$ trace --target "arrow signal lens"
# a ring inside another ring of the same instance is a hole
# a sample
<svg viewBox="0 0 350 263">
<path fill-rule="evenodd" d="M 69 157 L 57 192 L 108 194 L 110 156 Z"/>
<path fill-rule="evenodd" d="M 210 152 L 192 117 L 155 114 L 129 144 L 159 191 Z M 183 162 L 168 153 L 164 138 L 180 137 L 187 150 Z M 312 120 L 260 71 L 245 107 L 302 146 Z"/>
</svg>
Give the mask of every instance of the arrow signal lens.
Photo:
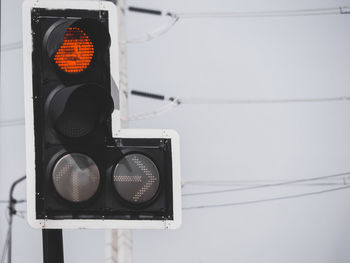
<svg viewBox="0 0 350 263">
<path fill-rule="evenodd" d="M 117 165 L 114 171 L 113 178 L 115 188 L 118 194 L 125 200 L 131 203 L 136 204 L 141 204 L 149 201 L 153 199 L 156 195 L 158 191 L 160 180 L 159 172 L 156 166 L 153 161 L 144 155 L 140 154 L 134 153 L 125 156 Z"/>
<path fill-rule="evenodd" d="M 76 203 L 83 202 L 91 199 L 96 192 L 99 186 L 100 182 L 100 175 L 99 170 L 97 166 L 93 160 L 85 154 L 75 153 L 65 155 L 57 161 L 52 173 L 52 178 L 54 186 L 56 190 L 60 196 L 68 201 Z"/>
</svg>

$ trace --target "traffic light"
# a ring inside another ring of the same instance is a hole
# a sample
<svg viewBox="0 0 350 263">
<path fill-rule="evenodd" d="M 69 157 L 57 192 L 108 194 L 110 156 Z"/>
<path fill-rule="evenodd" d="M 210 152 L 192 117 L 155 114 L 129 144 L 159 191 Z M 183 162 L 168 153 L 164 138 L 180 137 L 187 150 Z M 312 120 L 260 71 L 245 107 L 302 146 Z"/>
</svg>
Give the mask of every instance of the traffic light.
<svg viewBox="0 0 350 263">
<path fill-rule="evenodd" d="M 27 186 L 28 220 L 31 226 L 45 228 L 177 228 L 181 222 L 181 193 L 179 161 L 179 142 L 177 133 L 170 130 L 146 130 L 120 129 L 120 121 L 118 96 L 111 97 L 118 84 L 118 36 L 116 6 L 109 2 L 53 1 L 31 1 L 24 2 L 23 11 L 23 36 L 26 126 Z"/>
</svg>

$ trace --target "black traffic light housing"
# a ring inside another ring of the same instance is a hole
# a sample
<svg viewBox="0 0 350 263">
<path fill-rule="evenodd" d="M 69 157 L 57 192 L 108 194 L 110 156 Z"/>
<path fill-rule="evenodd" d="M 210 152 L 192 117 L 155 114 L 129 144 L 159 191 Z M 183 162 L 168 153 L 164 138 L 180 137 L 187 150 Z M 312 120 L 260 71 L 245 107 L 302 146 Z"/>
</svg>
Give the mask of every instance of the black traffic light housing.
<svg viewBox="0 0 350 263">
<path fill-rule="evenodd" d="M 177 228 L 181 222 L 178 135 L 172 131 L 164 130 L 120 130 L 114 135 L 112 131 L 112 123 L 121 119 L 112 120 L 114 105 L 111 83 L 118 80 L 112 78 L 111 64 L 119 58 L 111 56 L 111 50 L 118 48 L 118 40 L 115 33 L 111 34 L 112 30 L 117 30 L 111 21 L 117 21 L 115 6 L 110 3 L 105 3 L 105 8 L 95 10 L 92 3 L 85 2 L 79 7 L 72 3 L 72 7 L 63 7 L 58 3 L 44 3 L 40 5 L 29 2 L 24 8 L 24 40 L 25 84 L 28 191 L 28 220 L 33 227 L 55 228 Z M 26 24 L 30 19 L 30 26 Z"/>
</svg>

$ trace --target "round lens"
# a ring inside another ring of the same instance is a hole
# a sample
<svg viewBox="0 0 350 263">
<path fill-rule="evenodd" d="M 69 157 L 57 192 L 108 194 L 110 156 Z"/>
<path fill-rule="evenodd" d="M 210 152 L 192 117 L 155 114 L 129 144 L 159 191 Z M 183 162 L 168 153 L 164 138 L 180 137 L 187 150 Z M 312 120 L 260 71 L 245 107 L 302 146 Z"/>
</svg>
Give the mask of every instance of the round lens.
<svg viewBox="0 0 350 263">
<path fill-rule="evenodd" d="M 122 198 L 131 203 L 137 204 L 146 202 L 152 199 L 156 194 L 158 190 L 159 186 L 159 179 L 160 179 L 158 170 L 156 166 L 151 159 L 142 154 L 129 154 L 122 159 L 117 165 L 114 171 L 113 178 L 115 188 L 117 192 Z"/>
<path fill-rule="evenodd" d="M 89 37 L 84 31 L 77 27 L 69 27 L 64 35 L 64 39 L 62 44 L 54 56 L 54 60 L 59 67 L 66 73 L 79 73 L 83 71 L 90 65 L 94 52 L 94 47 Z"/>
<path fill-rule="evenodd" d="M 90 135 L 96 131 L 101 125 L 105 125 L 108 118 L 113 110 L 113 100 L 110 94 L 107 93 L 103 87 L 93 84 L 86 84 L 82 85 L 60 88 L 58 91 L 54 90 L 52 97 L 49 101 L 49 109 L 50 119 L 56 132 L 65 137 L 72 139 L 79 139 Z"/>
<path fill-rule="evenodd" d="M 59 195 L 63 198 L 69 201 L 74 202 L 81 202 L 89 200 L 96 192 L 98 188 L 100 181 L 100 175 L 98 167 L 92 159 L 86 155 L 78 153 L 71 153 L 73 154 L 68 154 L 59 159 L 54 167 L 52 174 L 53 182 L 55 188 Z"/>
<path fill-rule="evenodd" d="M 58 132 L 63 135 L 72 138 L 79 138 L 89 134 L 95 129 L 98 124 L 99 115 L 101 115 L 101 105 L 99 105 L 99 101 L 91 93 L 85 92 L 82 88 L 73 93 L 68 99 L 65 105 L 64 111 L 57 119 L 55 123 L 55 127 Z"/>
</svg>

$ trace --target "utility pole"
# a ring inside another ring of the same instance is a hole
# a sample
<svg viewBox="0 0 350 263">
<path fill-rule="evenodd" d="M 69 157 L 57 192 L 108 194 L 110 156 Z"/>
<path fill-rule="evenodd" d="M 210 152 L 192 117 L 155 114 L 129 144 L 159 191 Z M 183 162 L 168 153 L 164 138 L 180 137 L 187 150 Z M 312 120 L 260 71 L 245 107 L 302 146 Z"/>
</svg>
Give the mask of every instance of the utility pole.
<svg viewBox="0 0 350 263">
<path fill-rule="evenodd" d="M 119 45 L 119 85 L 120 93 L 119 102 L 121 122 L 121 128 L 128 128 L 128 119 L 127 121 L 128 113 L 128 94 L 127 79 L 126 48 L 125 25 L 125 13 L 126 7 L 125 0 L 109 0 L 117 4 L 118 14 Z M 127 230 L 119 229 L 117 230 L 106 230 L 106 247 L 105 245 L 106 262 L 111 263 L 132 263 L 132 230 Z"/>
<path fill-rule="evenodd" d="M 8 240 L 7 239 L 8 245 L 8 252 L 7 250 L 8 256 L 7 254 L 8 263 L 11 263 L 12 261 L 12 232 L 13 218 L 16 213 L 15 205 L 17 202 L 17 200 L 13 197 L 15 187 L 21 182 L 26 179 L 26 176 L 23 176 L 17 180 L 11 185 L 9 199 L 9 218 L 8 227 L 9 227 L 7 236 Z"/>
</svg>

